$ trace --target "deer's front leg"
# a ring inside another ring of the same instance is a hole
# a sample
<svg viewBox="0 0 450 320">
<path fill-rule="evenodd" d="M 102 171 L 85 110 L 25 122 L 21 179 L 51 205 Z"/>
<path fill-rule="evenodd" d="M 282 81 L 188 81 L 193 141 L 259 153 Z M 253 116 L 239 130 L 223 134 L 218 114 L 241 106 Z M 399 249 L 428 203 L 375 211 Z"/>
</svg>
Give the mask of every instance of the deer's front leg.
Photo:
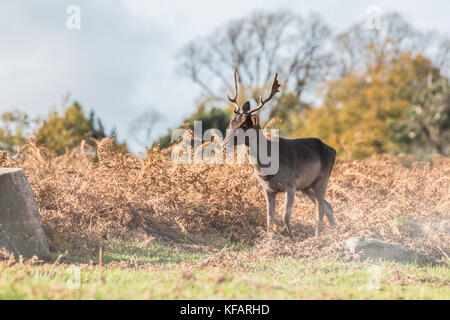
<svg viewBox="0 0 450 320">
<path fill-rule="evenodd" d="M 290 219 L 291 211 L 295 197 L 295 191 L 296 191 L 295 187 L 291 187 L 286 190 L 285 209 L 285 211 L 283 215 L 283 220 L 287 229 L 289 233 L 290 238 L 293 239 L 292 230 L 291 232 L 290 223 Z"/>
<path fill-rule="evenodd" d="M 267 207 L 267 229 L 268 231 L 272 230 L 272 224 L 274 219 L 275 209 L 275 205 L 276 193 L 267 191 L 265 190 L 266 203 Z"/>
</svg>

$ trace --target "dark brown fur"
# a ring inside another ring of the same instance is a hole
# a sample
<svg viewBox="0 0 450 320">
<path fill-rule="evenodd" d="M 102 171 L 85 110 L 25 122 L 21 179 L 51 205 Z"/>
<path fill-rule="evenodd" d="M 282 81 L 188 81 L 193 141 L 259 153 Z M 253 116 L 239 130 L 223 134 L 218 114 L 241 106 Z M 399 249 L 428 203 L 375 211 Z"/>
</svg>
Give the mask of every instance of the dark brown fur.
<svg viewBox="0 0 450 320">
<path fill-rule="evenodd" d="M 275 211 L 275 194 L 282 192 L 286 193 L 285 208 L 283 219 L 290 236 L 293 237 L 289 222 L 296 190 L 300 190 L 318 206 L 316 233 L 317 237 L 323 229 L 323 217 L 326 215 L 332 228 L 336 226 L 331 204 L 324 199 L 329 178 L 335 162 L 336 154 L 335 149 L 316 138 L 285 139 L 280 137 L 278 142 L 267 140 L 269 151 L 271 143 L 279 143 L 279 169 L 276 174 L 267 176 L 261 173 L 261 166 L 258 160 L 254 166 L 254 174 L 264 190 L 267 204 L 267 228 L 271 229 Z M 244 132 L 248 130 L 260 130 L 259 120 L 258 116 L 251 113 L 258 110 L 278 92 L 279 85 L 275 74 L 271 93 L 267 99 L 262 99 L 259 106 L 251 110 L 248 100 L 241 108 L 236 104 L 237 92 L 237 82 L 235 82 L 236 97 L 228 99 L 236 105 L 234 118 L 230 121 L 230 129 L 240 129 Z M 253 148 L 244 139 L 248 148 Z M 234 143 L 240 140 L 234 138 Z M 260 154 L 251 151 L 250 154 Z"/>
</svg>

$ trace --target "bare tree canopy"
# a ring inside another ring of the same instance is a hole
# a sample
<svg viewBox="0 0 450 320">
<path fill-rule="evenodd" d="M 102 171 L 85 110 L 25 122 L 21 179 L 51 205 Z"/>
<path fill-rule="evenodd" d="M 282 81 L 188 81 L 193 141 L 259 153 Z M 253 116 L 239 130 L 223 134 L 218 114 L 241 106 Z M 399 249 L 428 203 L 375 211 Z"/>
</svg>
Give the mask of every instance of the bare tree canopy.
<svg viewBox="0 0 450 320">
<path fill-rule="evenodd" d="M 437 68 L 441 69 L 444 75 L 448 76 L 450 63 L 450 40 L 434 32 L 425 33 L 415 29 L 398 14 L 392 13 L 381 16 L 381 27 L 372 29 L 367 26 L 365 21 L 360 21 L 333 39 L 331 31 L 318 15 L 311 15 L 305 18 L 299 15 L 287 12 L 268 13 L 256 12 L 249 17 L 234 20 L 215 30 L 209 35 L 191 42 L 181 49 L 179 53 L 180 62 L 178 68 L 181 73 L 187 76 L 200 86 L 209 98 L 223 99 L 226 92 L 233 88 L 233 68 L 238 67 L 238 80 L 241 87 L 247 88 L 247 98 L 258 99 L 262 92 L 269 84 L 275 72 L 279 72 L 279 78 L 285 88 L 300 95 L 305 90 L 324 80 L 345 75 L 355 70 L 364 71 L 367 67 L 387 59 L 394 59 L 407 52 L 413 55 L 419 53 L 424 54 L 431 59 Z"/>
<path fill-rule="evenodd" d="M 448 76 L 450 56 L 450 42 L 448 38 L 442 36 L 435 32 L 431 32 L 425 33 L 415 29 L 399 15 L 395 13 L 390 13 L 380 17 L 381 25 L 379 29 L 375 28 L 368 28 L 365 21 L 358 22 L 346 31 L 338 35 L 335 40 L 333 46 L 333 56 L 336 62 L 337 71 L 340 76 L 345 75 L 357 70 L 364 73 L 368 66 L 372 66 L 391 61 L 406 53 L 406 52 L 412 55 L 423 54 L 430 58 L 436 67 L 442 70 L 443 74 Z"/>
<path fill-rule="evenodd" d="M 307 88 L 323 78 L 326 73 L 330 55 L 325 51 L 325 44 L 332 33 L 317 14 L 305 18 L 288 12 L 274 13 L 256 12 L 248 18 L 237 19 L 218 29 L 205 38 L 187 44 L 180 52 L 180 71 L 202 87 L 205 94 L 216 99 L 224 99 L 224 93 L 233 88 L 233 70 L 237 66 L 240 86 L 251 90 L 246 94 L 256 100 L 261 96 L 261 89 L 270 84 L 272 78 L 277 71 L 280 81 L 285 87 L 296 91 L 299 96 Z"/>
</svg>

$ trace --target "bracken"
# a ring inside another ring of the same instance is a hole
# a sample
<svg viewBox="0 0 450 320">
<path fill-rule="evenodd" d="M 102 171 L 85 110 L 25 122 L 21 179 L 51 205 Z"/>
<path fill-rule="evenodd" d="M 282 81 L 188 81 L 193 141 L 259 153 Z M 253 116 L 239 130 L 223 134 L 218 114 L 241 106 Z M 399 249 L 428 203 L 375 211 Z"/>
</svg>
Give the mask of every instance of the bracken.
<svg viewBox="0 0 450 320">
<path fill-rule="evenodd" d="M 175 164 L 170 161 L 170 150 L 149 149 L 146 158 L 119 153 L 109 137 L 99 142 L 97 148 L 98 162 L 94 161 L 95 151 L 85 143 L 75 150 L 62 156 L 56 156 L 30 139 L 21 150 L 22 154 L 13 160 L 2 153 L 0 160 L 2 166 L 24 167 L 37 199 L 45 230 L 52 249 L 74 249 L 87 243 L 94 245 L 103 239 L 130 237 L 137 234 L 172 241 L 187 239 L 197 241 L 226 236 L 233 241 L 254 244 L 259 249 L 251 251 L 260 259 L 283 255 L 307 257 L 325 256 L 342 257 L 347 256 L 342 240 L 353 236 L 372 237 L 394 242 L 413 249 L 433 259 L 448 259 L 450 239 L 450 158 L 435 156 L 432 164 L 416 161 L 410 156 L 375 155 L 368 159 L 338 162 L 332 174 L 326 197 L 333 206 L 338 226 L 335 230 L 326 227 L 321 238 L 314 238 L 315 214 L 313 204 L 299 193 L 293 208 L 292 225 L 296 242 L 291 242 L 285 234 L 265 235 L 265 203 L 262 191 L 253 176 L 253 169 L 248 165 L 195 165 Z M 398 221 L 414 221 L 413 228 L 406 228 L 407 232 L 399 232 Z M 276 218 L 280 221 L 281 213 L 277 212 Z"/>
</svg>

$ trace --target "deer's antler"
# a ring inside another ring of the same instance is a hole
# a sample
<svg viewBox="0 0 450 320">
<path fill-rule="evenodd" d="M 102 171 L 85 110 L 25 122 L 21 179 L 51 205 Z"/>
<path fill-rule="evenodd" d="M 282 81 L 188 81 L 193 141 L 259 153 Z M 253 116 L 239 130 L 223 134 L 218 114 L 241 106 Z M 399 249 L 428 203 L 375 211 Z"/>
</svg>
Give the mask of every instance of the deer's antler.
<svg viewBox="0 0 450 320">
<path fill-rule="evenodd" d="M 273 96 L 277 93 L 280 86 L 278 82 L 277 77 L 278 74 L 276 73 L 273 80 L 272 85 L 271 92 L 269 96 L 267 98 L 263 99 L 261 95 L 260 98 L 260 104 L 256 107 L 252 109 L 247 112 L 245 112 L 249 114 L 254 112 L 262 108 L 266 102 L 267 103 L 270 99 L 271 100 Z"/>
<path fill-rule="evenodd" d="M 234 84 L 235 90 L 235 95 L 232 99 L 227 93 L 227 96 L 230 102 L 234 104 L 235 106 L 234 112 L 236 113 L 238 112 L 240 108 L 237 102 L 238 91 L 237 78 L 237 68 L 235 68 L 234 73 L 234 80 L 235 86 Z"/>
</svg>

